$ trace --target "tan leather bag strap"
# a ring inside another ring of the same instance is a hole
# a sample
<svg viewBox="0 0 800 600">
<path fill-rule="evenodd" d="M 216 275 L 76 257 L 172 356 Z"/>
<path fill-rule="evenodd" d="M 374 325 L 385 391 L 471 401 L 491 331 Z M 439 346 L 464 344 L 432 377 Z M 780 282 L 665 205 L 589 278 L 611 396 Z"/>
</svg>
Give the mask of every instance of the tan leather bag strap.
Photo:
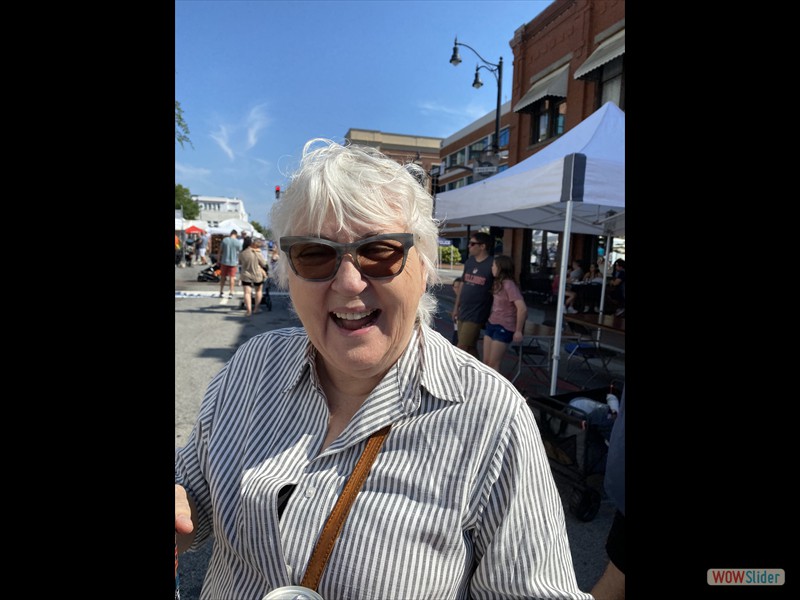
<svg viewBox="0 0 800 600">
<path fill-rule="evenodd" d="M 391 426 L 387 426 L 372 434 L 368 440 L 362 453 L 342 492 L 326 522 L 315 546 L 301 585 L 315 591 L 334 545 L 357 494 L 361 488 Z"/>
</svg>

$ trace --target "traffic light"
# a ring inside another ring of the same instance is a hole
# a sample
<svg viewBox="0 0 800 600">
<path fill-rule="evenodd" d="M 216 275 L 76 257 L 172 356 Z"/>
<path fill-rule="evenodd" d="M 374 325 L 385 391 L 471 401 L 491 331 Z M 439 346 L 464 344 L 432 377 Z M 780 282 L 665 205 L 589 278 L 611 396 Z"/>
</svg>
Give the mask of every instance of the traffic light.
<svg viewBox="0 0 800 600">
<path fill-rule="evenodd" d="M 275 188 L 275 197 L 276 199 L 280 199 L 280 195 L 281 191 L 280 185 L 276 185 Z"/>
</svg>

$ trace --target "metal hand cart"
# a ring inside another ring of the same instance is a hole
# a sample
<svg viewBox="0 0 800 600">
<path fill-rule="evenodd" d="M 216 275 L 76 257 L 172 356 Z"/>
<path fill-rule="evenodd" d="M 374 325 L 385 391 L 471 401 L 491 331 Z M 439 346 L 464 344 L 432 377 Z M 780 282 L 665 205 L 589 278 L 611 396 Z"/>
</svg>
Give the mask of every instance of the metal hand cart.
<svg viewBox="0 0 800 600">
<path fill-rule="evenodd" d="M 571 392 L 550 396 L 528 398 L 527 402 L 536 419 L 554 477 L 572 488 L 569 500 L 569 509 L 579 520 L 587 522 L 593 520 L 598 513 L 603 495 L 603 486 L 608 448 L 607 442 L 613 422 L 612 418 L 606 418 L 602 411 L 591 412 L 569 404 L 575 399 L 584 398 L 597 402 L 606 407 L 606 395 L 611 391 L 619 397 L 620 389 L 613 382 L 611 386 Z"/>
</svg>

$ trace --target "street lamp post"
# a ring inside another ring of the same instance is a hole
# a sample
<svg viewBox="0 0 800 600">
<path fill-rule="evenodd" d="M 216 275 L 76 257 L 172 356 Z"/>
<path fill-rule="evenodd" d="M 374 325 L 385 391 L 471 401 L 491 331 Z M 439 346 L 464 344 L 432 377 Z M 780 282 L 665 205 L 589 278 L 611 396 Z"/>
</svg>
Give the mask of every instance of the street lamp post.
<svg viewBox="0 0 800 600">
<path fill-rule="evenodd" d="M 475 49 L 466 44 L 458 42 L 456 37 L 454 42 L 453 53 L 449 62 L 454 66 L 458 66 L 462 61 L 459 55 L 458 46 L 464 46 L 471 50 L 485 65 L 476 65 L 475 76 L 472 86 L 478 90 L 483 84 L 480 78 L 479 71 L 482 68 L 492 73 L 495 77 L 497 84 L 497 102 L 495 122 L 495 134 L 492 146 L 494 154 L 497 155 L 499 151 L 500 116 L 501 110 L 501 98 L 503 59 L 501 56 L 498 65 L 485 60 Z"/>
</svg>

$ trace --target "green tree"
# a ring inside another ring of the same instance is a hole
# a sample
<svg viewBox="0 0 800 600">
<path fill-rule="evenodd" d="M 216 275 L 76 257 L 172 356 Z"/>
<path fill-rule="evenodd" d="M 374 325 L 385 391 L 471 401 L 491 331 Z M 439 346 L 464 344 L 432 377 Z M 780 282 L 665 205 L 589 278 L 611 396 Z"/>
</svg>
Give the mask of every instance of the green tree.
<svg viewBox="0 0 800 600">
<path fill-rule="evenodd" d="M 176 99 L 175 104 L 175 137 L 177 142 L 180 143 L 182 148 L 184 147 L 184 143 L 188 143 L 193 149 L 193 145 L 189 137 L 190 130 L 183 117 L 183 111 L 180 104 Z"/>
<path fill-rule="evenodd" d="M 459 249 L 452 245 L 448 246 L 439 246 L 439 256 L 440 264 L 459 264 L 461 260 L 461 255 Z"/>
<path fill-rule="evenodd" d="M 266 240 L 272 240 L 272 233 L 270 229 L 265 227 L 256 221 L 250 221 L 250 223 L 256 231 L 263 235 Z"/>
<path fill-rule="evenodd" d="M 176 184 L 175 189 L 175 209 L 182 209 L 184 219 L 191 220 L 197 219 L 200 211 L 198 203 L 193 200 L 190 190 L 179 184 Z"/>
</svg>

